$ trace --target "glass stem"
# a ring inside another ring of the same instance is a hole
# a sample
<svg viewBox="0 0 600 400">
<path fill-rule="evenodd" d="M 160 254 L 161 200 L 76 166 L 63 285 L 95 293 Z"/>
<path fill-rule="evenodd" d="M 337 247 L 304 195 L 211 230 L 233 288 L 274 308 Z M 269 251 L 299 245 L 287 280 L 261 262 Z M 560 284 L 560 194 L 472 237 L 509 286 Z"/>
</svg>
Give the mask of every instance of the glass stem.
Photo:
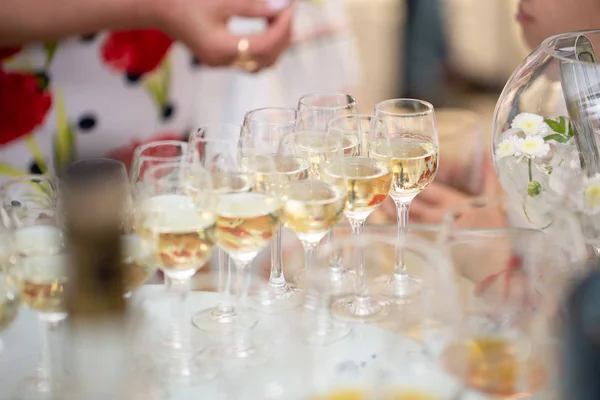
<svg viewBox="0 0 600 400">
<path fill-rule="evenodd" d="M 53 381 L 52 376 L 53 366 L 53 362 L 51 342 L 51 330 L 55 323 L 46 319 L 43 314 L 38 314 L 38 319 L 40 331 L 40 341 L 41 347 L 40 360 L 38 368 L 38 378 L 41 384 L 42 385 L 51 389 Z"/>
<path fill-rule="evenodd" d="M 370 297 L 368 289 L 365 280 L 364 250 L 361 246 L 359 253 L 359 257 L 360 257 L 357 271 L 356 288 L 356 297 L 362 300 L 366 300 Z M 349 219 L 349 224 L 350 222 L 352 232 L 352 236 L 359 237 L 363 233 L 365 224 L 365 219 L 361 220 Z"/>
<path fill-rule="evenodd" d="M 219 275 L 219 290 L 222 295 L 223 300 L 219 301 L 213 313 L 216 316 L 221 316 L 234 313 L 234 308 L 231 297 L 231 266 L 230 257 L 220 247 L 218 251 Z"/>
<path fill-rule="evenodd" d="M 251 280 L 251 276 L 249 272 L 250 268 L 252 264 L 252 261 L 246 261 L 234 260 L 235 265 L 236 269 L 237 281 L 237 291 L 239 298 L 240 304 L 244 305 L 247 304 L 248 296 Z"/>
<path fill-rule="evenodd" d="M 272 289 L 285 289 L 286 285 L 286 282 L 282 267 L 282 226 L 280 225 L 275 234 L 275 238 L 271 245 L 271 266 L 270 273 L 269 282 L 268 282 Z"/>
<path fill-rule="evenodd" d="M 405 247 L 403 243 L 407 235 L 408 221 L 410 205 L 412 199 L 405 201 L 395 200 L 397 211 L 397 235 L 396 258 L 393 277 L 395 281 L 400 282 L 407 279 L 408 275 L 406 268 L 404 249 Z"/>
<path fill-rule="evenodd" d="M 317 248 L 318 250 L 318 244 L 320 243 L 314 243 L 303 241 L 302 240 L 302 244 L 305 252 L 305 274 L 308 274 L 312 265 L 314 264 L 313 260 L 316 254 Z"/>
<path fill-rule="evenodd" d="M 330 262 L 330 266 L 332 270 L 337 271 L 341 269 L 343 269 L 341 261 L 341 255 L 339 251 L 334 251 L 331 258 Z M 328 235 L 328 242 L 333 244 L 334 240 L 334 230 L 330 228 Z"/>
<path fill-rule="evenodd" d="M 172 296 L 171 303 L 171 317 L 173 318 L 171 328 L 169 343 L 174 349 L 180 350 L 186 347 L 188 343 L 186 335 L 185 322 L 185 305 L 188 293 L 190 280 L 189 279 L 181 280 L 171 278 L 168 280 L 169 284 L 169 292 Z"/>
</svg>

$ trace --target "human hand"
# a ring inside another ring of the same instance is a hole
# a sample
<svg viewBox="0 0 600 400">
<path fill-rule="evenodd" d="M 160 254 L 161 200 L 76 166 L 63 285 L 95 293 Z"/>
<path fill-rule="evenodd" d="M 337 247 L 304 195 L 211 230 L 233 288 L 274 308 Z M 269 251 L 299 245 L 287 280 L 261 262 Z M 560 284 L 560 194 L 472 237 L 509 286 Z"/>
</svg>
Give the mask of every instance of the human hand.
<svg viewBox="0 0 600 400">
<path fill-rule="evenodd" d="M 290 42 L 293 7 L 281 8 L 281 2 L 253 0 L 174 0 L 170 1 L 152 0 L 156 6 L 153 15 L 161 29 L 190 48 L 202 62 L 210 66 L 230 66 L 240 58 L 239 46 L 244 38 L 230 33 L 228 29 L 228 22 L 234 16 L 258 18 L 265 18 L 268 22 L 268 26 L 265 32 L 247 37 L 248 41 L 246 48 L 246 60 L 251 61 L 253 66 L 249 72 L 254 72 L 273 65 L 281 54 L 286 50 Z"/>
</svg>

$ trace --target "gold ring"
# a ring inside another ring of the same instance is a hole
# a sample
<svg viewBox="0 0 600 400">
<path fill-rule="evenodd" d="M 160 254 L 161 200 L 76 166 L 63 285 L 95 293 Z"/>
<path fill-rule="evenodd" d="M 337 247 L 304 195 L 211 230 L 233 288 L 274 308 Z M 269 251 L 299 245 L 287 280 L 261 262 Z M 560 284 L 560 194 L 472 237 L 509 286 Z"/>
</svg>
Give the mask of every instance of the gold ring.
<svg viewBox="0 0 600 400">
<path fill-rule="evenodd" d="M 237 45 L 238 55 L 233 65 L 246 71 L 247 72 L 252 73 L 258 71 L 258 63 L 251 57 L 249 49 L 249 39 L 244 37 L 239 40 Z"/>
</svg>

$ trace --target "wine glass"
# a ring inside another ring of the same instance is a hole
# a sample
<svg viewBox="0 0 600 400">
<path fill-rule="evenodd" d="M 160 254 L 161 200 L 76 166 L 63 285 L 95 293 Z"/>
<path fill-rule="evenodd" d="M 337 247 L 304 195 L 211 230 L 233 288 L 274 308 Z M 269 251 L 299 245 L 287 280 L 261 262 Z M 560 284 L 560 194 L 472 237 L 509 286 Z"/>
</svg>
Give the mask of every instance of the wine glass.
<svg viewBox="0 0 600 400">
<path fill-rule="evenodd" d="M 132 160 L 132 166 L 130 170 L 130 178 L 132 185 L 140 181 L 147 170 L 153 166 L 165 163 L 177 162 L 183 160 L 187 149 L 188 143 L 183 141 L 169 140 L 160 140 L 147 143 L 136 148 Z"/>
<path fill-rule="evenodd" d="M 9 228 L 10 221 L 6 212 L 0 223 L 0 334 L 9 327 L 14 320 L 18 312 L 20 301 L 18 292 L 18 288 L 13 279 L 9 275 L 8 263 L 12 241 L 11 233 L 8 228 Z M 0 337 L 0 353 L 2 353 L 4 346 Z M 1 212 L 5 212 L 4 207 Z"/>
<path fill-rule="evenodd" d="M 250 192 L 252 185 L 249 176 L 240 172 L 239 166 L 240 158 L 239 150 L 242 126 L 233 124 L 218 124 L 201 127 L 190 135 L 190 141 L 187 158 L 189 162 L 197 163 L 212 174 L 215 194 L 241 193 Z M 223 248 L 219 247 L 218 255 L 219 267 L 219 291 L 223 295 L 221 301 L 214 307 L 199 311 L 192 316 L 192 323 L 198 328 L 209 333 L 223 334 L 229 332 L 234 324 L 239 328 L 243 326 L 250 330 L 258 321 L 256 315 L 245 308 L 242 312 L 234 307 L 231 294 L 231 272 L 229 255 L 225 252 Z"/>
<path fill-rule="evenodd" d="M 284 136 L 294 132 L 298 121 L 298 111 L 290 108 L 263 108 L 248 112 L 245 116 L 241 139 L 243 152 L 251 150 L 257 154 L 272 155 L 275 163 L 276 172 L 281 175 L 282 181 L 287 182 L 302 180 L 308 178 L 308 166 L 307 161 L 292 154 L 277 154 L 280 141 Z M 282 253 L 282 228 L 281 224 L 276 233 L 274 241 L 271 246 L 271 267 L 267 290 L 262 293 L 263 297 L 252 296 L 254 302 L 258 304 L 261 310 L 270 311 L 280 311 L 298 306 L 297 286 L 287 283 L 283 272 Z"/>
<path fill-rule="evenodd" d="M 172 354 L 157 366 L 156 376 L 169 382 L 183 384 L 191 384 L 214 377 L 217 372 L 215 364 L 211 364 L 207 359 L 195 360 L 193 355 L 199 350 L 197 342 L 191 347 L 191 335 L 185 322 L 184 309 L 191 277 L 211 259 L 216 240 L 216 224 L 212 196 L 212 182 L 210 174 L 199 166 L 178 161 L 171 163 L 163 163 L 149 168 L 136 185 L 136 209 L 134 219 L 134 226 L 137 233 L 153 243 L 155 248 L 155 261 L 169 280 L 168 288 L 174 299 L 172 311 L 173 323 L 171 334 Z"/>
<path fill-rule="evenodd" d="M 392 174 L 392 183 L 390 195 L 396 204 L 398 219 L 398 242 L 402 241 L 406 235 L 407 229 L 409 210 L 411 202 L 435 177 L 438 166 L 438 139 L 433 106 L 429 103 L 420 100 L 406 99 L 393 99 L 378 103 L 375 108 L 375 116 L 382 119 L 388 130 L 374 132 L 369 149 L 370 157 L 389 163 Z M 405 258 L 400 245 L 396 258 L 396 266 L 392 275 L 383 277 L 379 292 L 383 295 L 396 301 L 403 301 L 418 289 L 422 282 L 408 274 Z"/>
<path fill-rule="evenodd" d="M 23 381 L 18 388 L 17 398 L 28 399 L 52 399 L 59 392 L 63 382 L 53 361 L 55 352 L 51 345 L 51 335 L 67 316 L 65 287 L 68 274 L 68 259 L 66 254 L 62 229 L 58 226 L 53 209 L 21 207 L 26 202 L 19 202 L 22 204 L 7 210 L 15 225 L 11 236 L 12 248 L 8 266 L 11 276 L 18 285 L 22 303 L 27 307 L 37 312 L 37 318 L 40 326 L 41 340 L 41 356 L 36 375 Z"/>
<path fill-rule="evenodd" d="M 27 175 L 25 176 L 12 178 L 0 187 L 0 194 L 4 207 L 10 208 L 14 211 L 18 207 L 26 209 L 30 208 L 41 209 L 39 208 L 52 209 L 56 208 L 57 197 L 57 189 L 55 183 L 50 179 L 41 175 Z"/>
<path fill-rule="evenodd" d="M 371 157 L 368 151 L 362 151 L 358 154 L 347 154 L 342 151 L 339 156 L 329 160 L 324 167 L 323 180 L 333 182 L 346 188 L 346 203 L 344 213 L 351 225 L 352 235 L 358 237 L 362 234 L 366 220 L 371 213 L 380 206 L 390 191 L 392 176 L 388 163 Z M 375 320 L 386 316 L 386 310 L 382 302 L 372 298 L 364 281 L 365 273 L 365 265 L 362 258 L 359 254 L 359 264 L 354 267 L 356 274 L 356 293 L 344 298 L 339 299 L 332 305 L 332 310 L 336 317 L 354 320 Z M 362 115 L 350 115 L 334 119 L 329 123 L 328 134 L 344 137 L 356 137 L 361 143 L 361 149 L 366 147 L 368 138 L 371 130 L 385 130 L 385 126 L 382 121 L 370 116 Z M 348 270 L 348 264 L 342 263 Z"/>
<path fill-rule="evenodd" d="M 342 137 L 334 135 L 326 135 L 312 131 L 303 131 L 285 136 L 280 143 L 279 154 L 293 154 L 297 157 L 306 160 L 313 172 L 308 179 L 289 183 L 286 187 L 283 196 L 284 202 L 282 220 L 285 227 L 295 232 L 302 244 L 305 251 L 305 270 L 298 270 L 294 277 L 296 282 L 300 282 L 304 273 L 309 270 L 314 255 L 319 243 L 330 231 L 333 226 L 342 218 L 345 207 L 346 197 L 346 192 L 343 181 L 328 182 L 318 179 L 315 175 L 321 176 L 321 171 L 328 159 L 342 153 Z M 339 275 L 343 269 L 340 264 L 336 263 L 332 265 L 333 275 Z"/>
<path fill-rule="evenodd" d="M 558 329 L 557 322 L 561 300 L 573 269 L 570 251 L 564 244 L 569 240 L 556 240 L 555 236 L 541 231 L 511 226 L 509 216 L 512 206 L 501 199 L 479 199 L 449 210 L 445 217 L 439 241 L 453 262 L 462 300 L 463 322 L 446 343 L 439 355 L 442 365 L 450 372 L 462 378 L 470 389 L 498 398 L 545 397 L 556 372 L 553 368 Z M 566 231 L 562 231 L 565 237 L 573 236 Z"/>
</svg>

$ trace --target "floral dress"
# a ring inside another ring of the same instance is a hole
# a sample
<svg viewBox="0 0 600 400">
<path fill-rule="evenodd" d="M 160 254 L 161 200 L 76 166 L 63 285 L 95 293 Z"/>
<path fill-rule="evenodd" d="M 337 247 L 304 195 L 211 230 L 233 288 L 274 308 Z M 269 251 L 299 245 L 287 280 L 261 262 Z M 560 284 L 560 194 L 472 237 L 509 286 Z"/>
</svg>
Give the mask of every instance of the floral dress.
<svg viewBox="0 0 600 400">
<path fill-rule="evenodd" d="M 196 91 L 194 89 L 199 63 L 188 50 L 158 30 L 128 30 L 115 32 L 105 32 L 72 38 L 56 43 L 48 43 L 20 48 L 0 48 L 0 182 L 10 177 L 33 173 L 57 173 L 71 160 L 86 156 L 118 158 L 129 164 L 133 149 L 140 144 L 157 138 L 183 138 L 192 127 Z"/>
</svg>

